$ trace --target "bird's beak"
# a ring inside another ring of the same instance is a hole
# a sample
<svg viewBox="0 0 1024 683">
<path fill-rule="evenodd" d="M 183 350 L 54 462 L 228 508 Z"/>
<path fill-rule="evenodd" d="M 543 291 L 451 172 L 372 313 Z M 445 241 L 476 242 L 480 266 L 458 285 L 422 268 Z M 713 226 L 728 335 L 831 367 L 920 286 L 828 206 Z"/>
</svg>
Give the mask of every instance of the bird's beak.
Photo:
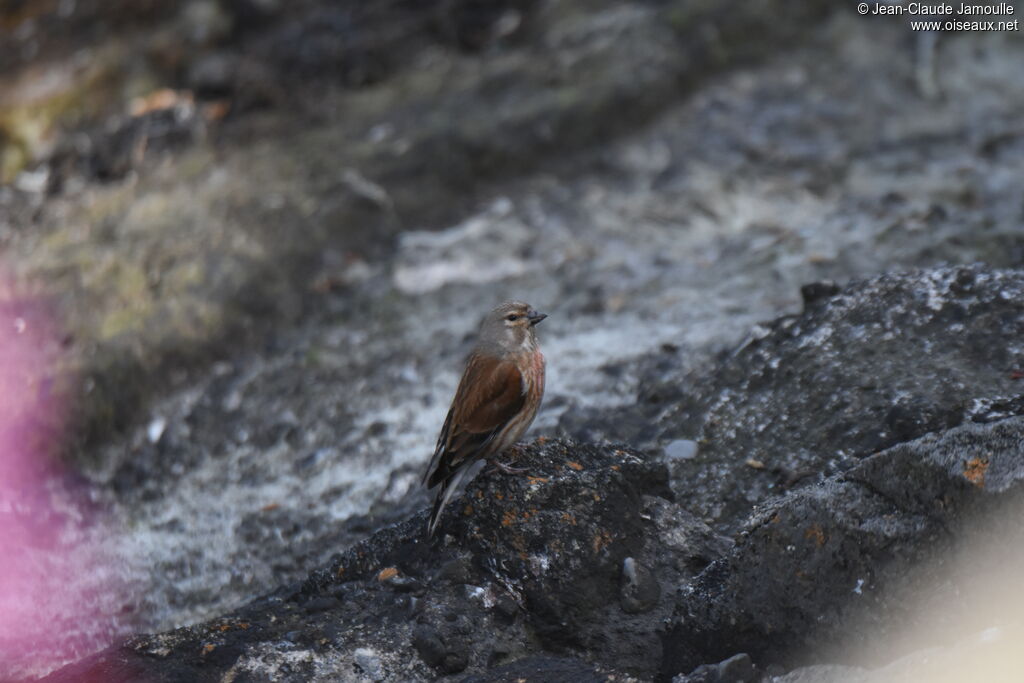
<svg viewBox="0 0 1024 683">
<path fill-rule="evenodd" d="M 532 312 L 527 316 L 531 326 L 535 326 L 546 318 L 547 314 Z"/>
</svg>

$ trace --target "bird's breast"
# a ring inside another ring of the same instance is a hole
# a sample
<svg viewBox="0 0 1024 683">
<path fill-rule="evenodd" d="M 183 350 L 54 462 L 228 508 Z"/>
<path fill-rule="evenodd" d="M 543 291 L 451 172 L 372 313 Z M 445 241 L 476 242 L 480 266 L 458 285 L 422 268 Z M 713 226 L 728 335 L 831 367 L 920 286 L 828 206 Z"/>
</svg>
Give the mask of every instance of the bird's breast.
<svg viewBox="0 0 1024 683">
<path fill-rule="evenodd" d="M 545 366 L 546 362 L 544 357 L 540 350 L 535 350 L 530 360 L 531 368 L 531 372 L 530 391 L 539 397 L 543 394 L 545 381 Z"/>
<path fill-rule="evenodd" d="M 522 383 L 522 395 L 527 396 L 536 396 L 538 392 L 542 393 L 544 384 L 545 360 L 543 355 L 537 350 L 516 355 L 514 362 L 521 375 Z"/>
</svg>

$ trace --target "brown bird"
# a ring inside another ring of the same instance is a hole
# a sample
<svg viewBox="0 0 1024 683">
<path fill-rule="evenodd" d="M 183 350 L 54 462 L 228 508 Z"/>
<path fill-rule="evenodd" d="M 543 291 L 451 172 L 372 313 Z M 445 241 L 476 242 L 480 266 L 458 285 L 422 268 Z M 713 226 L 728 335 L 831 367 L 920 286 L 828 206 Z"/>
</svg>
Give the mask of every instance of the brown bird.
<svg viewBox="0 0 1024 683">
<path fill-rule="evenodd" d="M 483 459 L 493 460 L 518 440 L 531 424 L 542 401 L 545 379 L 545 360 L 538 346 L 534 327 L 547 317 L 523 302 L 511 301 L 502 304 L 490 312 L 481 324 L 476 345 L 469 358 L 438 439 L 435 451 L 422 480 L 431 488 L 439 485 L 428 523 L 428 537 L 433 535 L 443 510 L 472 464 Z M 513 471 L 508 466 L 494 461 L 496 466 L 506 471 Z"/>
</svg>

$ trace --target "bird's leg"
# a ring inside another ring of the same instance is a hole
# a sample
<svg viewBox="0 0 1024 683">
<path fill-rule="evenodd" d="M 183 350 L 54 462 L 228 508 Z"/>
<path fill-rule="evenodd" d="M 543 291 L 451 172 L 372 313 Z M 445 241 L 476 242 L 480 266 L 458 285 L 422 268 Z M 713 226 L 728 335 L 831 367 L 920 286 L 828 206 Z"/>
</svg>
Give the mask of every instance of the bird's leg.
<svg viewBox="0 0 1024 683">
<path fill-rule="evenodd" d="M 527 468 L 518 468 L 510 466 L 509 464 L 503 463 L 497 460 L 487 460 L 492 466 L 492 471 L 500 471 L 509 474 L 523 474 L 529 471 Z"/>
<path fill-rule="evenodd" d="M 529 471 L 527 468 L 521 468 L 513 467 L 508 463 L 499 462 L 495 457 L 487 460 L 492 466 L 491 472 L 496 471 L 500 471 L 506 474 L 523 474 Z M 516 444 L 509 448 L 507 452 L 512 456 L 511 461 L 513 462 L 518 459 L 522 452 L 518 444 Z"/>
</svg>

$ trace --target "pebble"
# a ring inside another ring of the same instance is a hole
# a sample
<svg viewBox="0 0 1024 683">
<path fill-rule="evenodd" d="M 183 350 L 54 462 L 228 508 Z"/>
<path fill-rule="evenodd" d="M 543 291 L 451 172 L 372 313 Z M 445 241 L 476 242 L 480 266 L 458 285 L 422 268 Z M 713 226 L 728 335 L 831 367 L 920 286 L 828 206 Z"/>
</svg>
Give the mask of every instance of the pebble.
<svg viewBox="0 0 1024 683">
<path fill-rule="evenodd" d="M 661 595 L 660 585 L 652 572 L 632 557 L 627 557 L 623 562 L 620 586 L 620 605 L 625 613 L 636 614 L 649 611 L 657 605 Z"/>
<path fill-rule="evenodd" d="M 374 681 L 380 681 L 385 679 L 383 668 L 380 658 L 374 650 L 367 648 L 357 648 L 354 653 L 355 662 L 365 675 Z"/>
<path fill-rule="evenodd" d="M 670 459 L 677 460 L 686 460 L 694 458 L 698 451 L 698 445 L 694 440 L 678 439 L 670 442 L 664 448 L 665 455 Z"/>
<path fill-rule="evenodd" d="M 158 416 L 152 420 L 147 427 L 147 438 L 150 443 L 156 444 L 162 436 L 167 426 L 167 419 L 161 416 Z"/>
</svg>

